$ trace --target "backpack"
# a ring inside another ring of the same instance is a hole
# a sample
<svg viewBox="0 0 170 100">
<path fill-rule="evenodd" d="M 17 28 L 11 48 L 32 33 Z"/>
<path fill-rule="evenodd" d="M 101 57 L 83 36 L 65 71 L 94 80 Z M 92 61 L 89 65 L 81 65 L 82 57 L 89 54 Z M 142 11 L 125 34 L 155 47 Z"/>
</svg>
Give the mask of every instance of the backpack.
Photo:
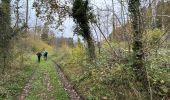
<svg viewBox="0 0 170 100">
<path fill-rule="evenodd" d="M 44 53 L 44 55 L 45 57 L 48 53 L 46 50 Z"/>
</svg>

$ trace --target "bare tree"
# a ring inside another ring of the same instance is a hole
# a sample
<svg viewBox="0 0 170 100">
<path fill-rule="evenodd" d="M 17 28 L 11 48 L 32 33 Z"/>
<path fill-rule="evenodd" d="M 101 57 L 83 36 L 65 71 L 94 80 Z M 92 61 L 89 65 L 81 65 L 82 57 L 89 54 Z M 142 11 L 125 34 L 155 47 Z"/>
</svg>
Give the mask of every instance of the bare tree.
<svg viewBox="0 0 170 100">
<path fill-rule="evenodd" d="M 164 23 L 165 19 L 163 15 L 165 14 L 164 11 L 164 0 L 161 0 L 162 6 L 161 12 L 162 18 L 161 16 L 162 24 L 162 32 L 165 32 L 165 27 Z"/>
<path fill-rule="evenodd" d="M 116 30 L 115 25 L 115 12 L 114 5 L 114 1 L 112 0 L 112 11 L 113 9 L 112 13 L 113 19 L 112 23 L 113 25 L 112 34 L 111 38 L 113 39 L 115 34 L 115 28 Z"/>
<path fill-rule="evenodd" d="M 151 4 L 152 12 L 152 28 L 156 28 L 157 25 L 156 20 L 156 13 L 157 15 L 156 8 L 157 0 L 152 0 Z"/>
<path fill-rule="evenodd" d="M 28 29 L 28 19 L 29 7 L 29 0 L 27 0 L 26 3 L 26 23 L 25 21 L 26 25 L 26 32 Z"/>
</svg>

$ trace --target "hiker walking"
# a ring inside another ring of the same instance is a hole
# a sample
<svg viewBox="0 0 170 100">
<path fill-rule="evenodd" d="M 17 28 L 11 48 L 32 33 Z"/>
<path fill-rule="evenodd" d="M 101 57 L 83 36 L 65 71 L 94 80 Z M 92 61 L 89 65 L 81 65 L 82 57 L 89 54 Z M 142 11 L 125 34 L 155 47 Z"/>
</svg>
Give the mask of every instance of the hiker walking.
<svg viewBox="0 0 170 100">
<path fill-rule="evenodd" d="M 37 52 L 37 54 L 36 54 L 38 58 L 38 62 L 40 63 L 40 59 L 42 55 L 41 52 Z"/>
<path fill-rule="evenodd" d="M 46 50 L 43 51 L 44 60 L 47 60 L 48 51 Z"/>
</svg>

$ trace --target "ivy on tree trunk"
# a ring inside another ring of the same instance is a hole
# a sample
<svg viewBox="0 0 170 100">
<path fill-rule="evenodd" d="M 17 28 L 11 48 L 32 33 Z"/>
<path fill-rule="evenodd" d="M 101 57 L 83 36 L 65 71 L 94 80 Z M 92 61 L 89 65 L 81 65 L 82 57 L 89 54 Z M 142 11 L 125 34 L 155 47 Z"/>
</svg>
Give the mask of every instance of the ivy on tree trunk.
<svg viewBox="0 0 170 100">
<path fill-rule="evenodd" d="M 134 70 L 136 77 L 137 81 L 142 83 L 144 91 L 147 92 L 148 92 L 148 82 L 146 69 L 144 63 L 144 57 L 143 44 L 142 40 L 143 36 L 142 19 L 142 17 L 140 11 L 140 0 L 130 0 L 129 3 L 129 11 L 131 14 L 130 16 L 132 21 L 132 25 L 134 30 L 133 37 L 133 64 L 132 66 Z"/>
<path fill-rule="evenodd" d="M 80 35 L 84 38 L 87 43 L 89 55 L 89 56 L 93 61 L 96 57 L 95 52 L 95 48 L 92 36 L 89 25 L 89 21 L 90 19 L 91 13 L 89 13 L 90 9 L 88 5 L 88 0 L 84 1 L 85 0 L 75 0 L 74 2 L 72 11 L 73 11 L 72 15 L 74 19 L 74 20 L 76 23 L 80 28 L 81 33 L 80 31 L 79 34 Z"/>
<path fill-rule="evenodd" d="M 7 62 L 6 59 L 8 55 L 9 49 L 8 51 L 9 44 L 11 33 L 11 29 L 10 24 L 11 26 L 10 10 L 10 0 L 1 0 L 0 9 L 0 53 L 3 59 L 1 60 L 3 61 L 0 61 L 2 65 L 0 65 L 0 69 L 2 69 L 2 72 L 3 74 L 7 63 L 5 62 Z"/>
</svg>

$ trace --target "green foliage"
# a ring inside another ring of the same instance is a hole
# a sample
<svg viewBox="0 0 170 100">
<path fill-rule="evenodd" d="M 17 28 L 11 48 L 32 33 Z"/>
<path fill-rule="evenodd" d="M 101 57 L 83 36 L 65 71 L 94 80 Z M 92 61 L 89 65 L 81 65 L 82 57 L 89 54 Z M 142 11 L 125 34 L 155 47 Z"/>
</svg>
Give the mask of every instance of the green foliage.
<svg viewBox="0 0 170 100">
<path fill-rule="evenodd" d="M 72 16 L 76 24 L 75 33 L 82 36 L 87 44 L 87 48 L 85 48 L 83 43 L 78 38 L 78 42 L 74 44 L 73 38 L 55 38 L 54 34 L 51 35 L 46 24 L 41 35 L 29 35 L 24 31 L 26 26 L 24 25 L 13 29 L 11 28 L 10 5 L 10 0 L 1 0 L 0 9 L 0 70 L 4 69 L 2 74 L 0 73 L 0 99 L 8 99 L 10 100 L 16 98 L 20 93 L 26 83 L 35 71 L 36 78 L 33 82 L 31 90 L 26 99 L 32 100 L 43 99 L 40 95 L 45 91 L 47 93 L 46 88 L 43 83 L 43 77 L 44 71 L 47 71 L 50 77 L 50 81 L 54 90 L 47 94 L 50 98 L 51 96 L 60 100 L 69 100 L 68 96 L 64 90 L 55 69 L 52 61 L 42 61 L 39 65 L 35 63 L 37 59 L 32 53 L 43 50 L 43 48 L 47 49 L 50 55 L 50 59 L 56 60 L 62 67 L 64 71 L 73 84 L 75 89 L 76 87 L 79 92 L 85 96 L 87 100 L 127 100 L 145 100 L 145 97 L 151 92 L 153 96 L 153 100 L 160 100 L 167 97 L 170 93 L 169 83 L 170 85 L 170 52 L 168 46 L 165 48 L 160 45 L 160 39 L 165 40 L 164 34 L 160 28 L 162 19 L 161 17 L 157 16 L 158 22 L 157 28 L 152 30 L 146 27 L 148 30 L 144 31 L 139 29 L 141 24 L 140 0 L 129 0 L 129 10 L 131 14 L 132 25 L 134 29 L 133 39 L 134 43 L 131 45 L 131 36 L 127 35 L 129 39 L 129 48 L 129 52 L 126 47 L 127 41 L 121 41 L 111 43 L 111 49 L 104 40 L 100 40 L 101 46 L 101 52 L 96 56 L 95 47 L 89 23 L 96 23 L 96 19 L 92 12 L 92 8 L 89 5 L 88 0 L 73 0 Z M 42 2 L 35 0 L 34 6 L 36 9 L 38 17 L 45 18 L 49 24 L 57 22 L 56 28 L 63 24 L 63 22 L 67 15 L 71 13 L 69 6 L 56 1 L 48 0 L 42 0 Z M 164 9 L 164 14 L 169 15 L 169 2 L 168 1 L 163 5 L 158 3 L 157 9 L 159 16 L 162 12 L 163 7 Z M 131 28 L 131 24 L 127 24 L 117 29 L 117 33 L 121 34 L 122 27 Z M 48 45 L 53 43 L 58 47 L 57 47 L 54 55 L 53 47 Z M 168 26 L 169 18 L 165 18 L 164 21 L 165 26 Z M 142 87 L 149 81 L 150 87 Z M 150 88 L 148 94 L 142 91 Z M 135 78 L 139 76 L 141 77 L 140 82 Z M 148 27 L 151 23 L 146 19 Z M 127 38 L 125 34 L 123 34 L 123 38 Z M 150 9 L 148 15 L 151 16 Z M 86 55 L 90 54 L 90 59 Z M 141 37 L 144 33 L 144 39 Z M 131 49 L 134 51 L 132 55 Z M 58 15 L 57 20 L 55 15 Z M 133 30 L 129 29 L 130 33 Z M 145 45 L 142 44 L 144 41 Z M 88 53 L 86 51 L 88 48 Z M 130 47 L 133 45 L 133 48 Z M 142 81 L 144 81 L 142 85 Z"/>
<path fill-rule="evenodd" d="M 36 61 L 37 60 L 36 55 L 28 54 L 27 58 L 28 60 L 26 61 L 25 59 L 25 63 L 24 66 L 16 68 L 12 68 L 11 71 L 7 72 L 6 73 L 6 74 L 2 76 L 1 74 L 0 78 L 4 80 L 0 80 L 0 99 L 5 100 L 11 100 L 15 99 L 19 96 L 25 85 L 32 76 L 34 73 L 35 75 L 35 81 L 34 79 L 31 88 L 27 97 L 25 98 L 29 100 L 35 99 L 40 100 L 41 98 L 40 94 L 44 91 L 48 92 L 47 91 L 46 88 L 42 82 L 44 78 L 43 75 L 46 70 L 49 73 L 51 85 L 54 87 L 50 93 L 47 93 L 48 97 L 51 97 L 56 98 L 60 100 L 68 100 L 68 96 L 64 90 L 62 85 L 60 81 L 59 80 L 59 76 L 58 76 L 55 68 L 52 61 L 48 60 L 48 61 L 41 60 L 41 64 L 37 64 Z M 50 56 L 49 59 L 51 58 Z"/>
<path fill-rule="evenodd" d="M 93 15 L 90 13 L 90 7 L 88 5 L 88 0 L 82 1 L 84 0 L 75 0 L 73 6 L 72 11 L 73 11 L 72 15 L 74 19 L 74 20 L 77 24 L 77 28 L 81 30 L 77 33 L 80 35 L 82 35 L 85 40 L 87 40 L 89 32 L 90 32 L 90 28 L 88 24 L 91 17 L 89 17 Z"/>
<path fill-rule="evenodd" d="M 148 38 L 149 38 L 150 41 L 147 42 L 157 42 L 158 40 L 158 38 L 159 40 L 164 33 L 160 30 L 161 29 L 156 28 L 152 30 L 149 30 L 146 36 Z"/>
<path fill-rule="evenodd" d="M 78 88 L 79 92 L 85 95 L 85 97 L 89 100 L 99 100 L 103 98 L 113 99 L 118 98 L 116 99 L 130 98 L 132 98 L 128 100 L 134 100 L 136 99 L 132 96 L 129 96 L 131 92 L 126 88 L 130 88 L 129 86 L 131 83 L 132 85 L 134 80 L 133 75 L 131 69 L 128 69 L 131 67 L 126 68 L 125 65 L 121 65 L 117 63 L 113 62 L 110 62 L 112 58 L 115 59 L 111 56 L 109 56 L 110 54 L 108 51 L 103 48 L 102 49 L 101 54 L 96 62 L 96 65 L 93 64 L 89 62 L 84 49 L 80 47 L 77 47 L 72 49 L 73 50 L 72 53 L 69 53 L 58 58 L 57 62 L 60 62 L 64 71 L 70 80 L 74 83 L 76 88 Z M 119 86 L 119 90 L 118 88 Z"/>
<path fill-rule="evenodd" d="M 24 65 L 25 66 L 19 67 L 19 65 L 15 63 L 17 65 L 15 65 L 16 67 L 13 66 L 10 70 L 6 70 L 5 75 L 1 75 L 0 78 L 1 78 L 0 83 L 0 99 L 5 100 L 3 99 L 8 99 L 10 100 L 16 98 L 20 93 L 23 88 L 28 80 L 29 80 L 33 73 L 36 68 L 36 67 L 31 61 L 31 59 L 28 55 L 27 58 L 28 59 Z"/>
<path fill-rule="evenodd" d="M 160 29 L 156 28 L 152 30 L 147 30 L 144 36 L 144 40 L 143 38 L 144 42 L 144 47 L 145 51 L 149 52 L 148 53 L 153 51 L 157 51 L 161 45 L 162 40 L 165 39 L 164 33 L 160 30 Z"/>
<path fill-rule="evenodd" d="M 21 91 L 32 75 L 34 71 L 37 67 L 35 59 L 32 60 L 32 49 L 33 47 L 35 51 L 37 51 L 43 48 L 43 47 L 47 49 L 48 51 L 52 53 L 52 47 L 39 40 L 36 40 L 32 39 L 32 37 L 28 35 L 27 38 L 21 38 L 20 36 L 16 36 L 16 38 L 12 38 L 12 40 L 10 40 L 10 45 L 9 43 L 7 52 L 8 54 L 5 63 L 6 64 L 5 68 L 4 73 L 0 73 L 0 99 L 8 99 L 10 100 L 16 98 L 21 92 Z M 3 61 L 2 57 L 4 53 L 0 53 L 0 61 Z M 3 66 L 3 63 L 0 63 L 0 66 Z M 0 72 L 2 69 L 1 67 Z"/>
<path fill-rule="evenodd" d="M 149 77 L 152 90 L 154 95 L 155 95 L 155 99 L 160 98 L 161 96 L 161 98 L 165 97 L 168 93 L 168 91 L 169 85 L 168 85 L 170 82 L 169 74 L 169 70 L 170 66 L 169 65 L 170 59 L 169 54 L 170 54 L 168 50 L 163 49 L 159 49 L 158 54 L 155 54 L 155 52 L 151 52 L 149 58 L 148 56 L 146 64 L 148 72 L 148 73 L 150 77 Z"/>
<path fill-rule="evenodd" d="M 115 99 L 118 100 L 145 100 L 144 98 L 146 97 L 145 93 L 140 91 L 143 89 L 143 88 L 141 83 L 136 81 L 136 76 L 135 78 L 134 72 L 131 66 L 133 62 L 133 60 L 129 53 L 126 49 L 122 49 L 120 45 L 116 44 L 112 45 L 114 51 L 118 56 L 120 58 L 116 58 L 118 57 L 113 55 L 109 52 L 109 47 L 103 45 L 101 49 L 101 53 L 97 57 L 95 64 L 89 62 L 87 56 L 86 58 L 86 53 L 85 49 L 80 46 L 78 46 L 74 48 L 72 48 L 72 52 L 68 53 L 65 52 L 62 56 L 62 51 L 57 54 L 56 62 L 60 62 L 60 63 L 65 72 L 68 77 L 79 91 L 81 93 L 89 100 L 101 100 L 102 98 L 106 98 L 109 100 Z M 165 50 L 161 49 L 158 53 L 157 57 L 155 56 L 155 52 L 153 52 L 146 58 L 147 60 L 145 63 L 147 69 L 149 80 L 150 82 L 154 100 L 160 99 L 166 96 L 168 91 L 169 77 L 168 65 L 170 61 L 169 54 L 168 50 Z"/>
</svg>

